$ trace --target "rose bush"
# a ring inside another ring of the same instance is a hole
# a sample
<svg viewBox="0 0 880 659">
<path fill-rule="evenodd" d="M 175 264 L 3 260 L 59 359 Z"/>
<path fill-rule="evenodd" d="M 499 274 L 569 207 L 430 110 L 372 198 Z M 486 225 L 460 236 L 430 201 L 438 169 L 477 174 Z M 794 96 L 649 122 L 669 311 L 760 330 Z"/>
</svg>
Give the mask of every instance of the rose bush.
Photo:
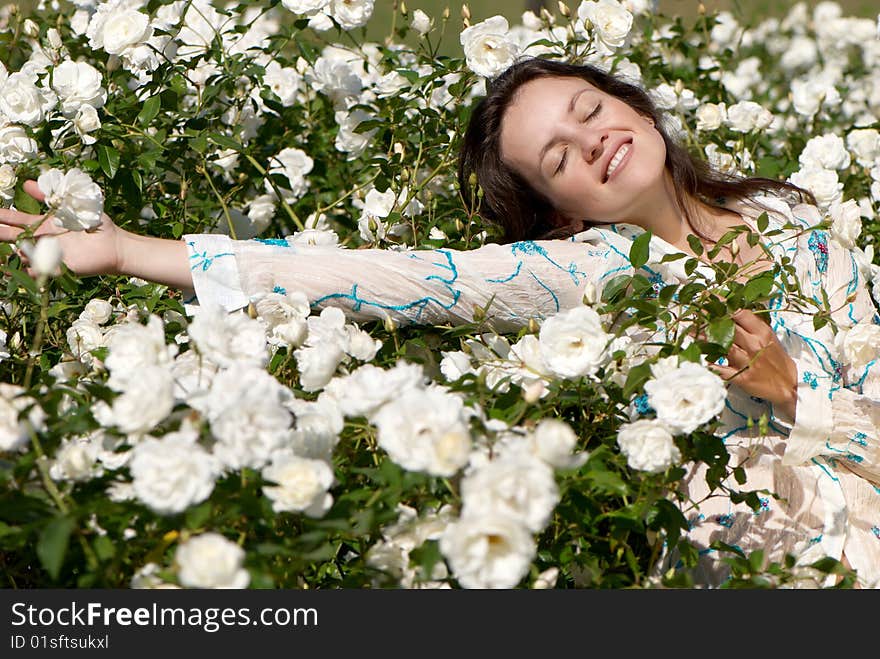
<svg viewBox="0 0 880 659">
<path fill-rule="evenodd" d="M 398 327 L 392 322 L 351 323 L 337 308 L 313 315 L 301 292 L 282 289 L 252 301 L 246 314 L 191 308 L 186 294 L 126 277 L 79 278 L 57 268 L 59 256 L 45 239 L 31 255 L 38 279 L 30 278 L 11 245 L 0 246 L 6 264 L 0 328 L 0 553 L 7 587 L 599 587 L 688 586 L 684 572 L 658 570 L 663 553 L 674 547 L 686 568 L 697 560 L 675 490 L 687 463 L 702 462 L 714 493 L 760 507 L 759 493 L 733 489 L 735 470 L 713 430 L 726 395 L 722 382 L 704 366 L 725 354 L 732 340 L 729 303 L 754 308 L 770 299 L 768 286 L 737 284 L 735 271 L 700 272 L 694 259 L 653 263 L 657 270 L 683 268 L 691 282 L 658 290 L 643 275 L 620 276 L 587 293 L 584 306 L 506 334 L 491 332 L 481 319 L 463 327 Z M 63 1 L 41 5 L 29 30 L 9 4 L 0 11 L 0 192 L 4 205 L 48 215 L 71 231 L 92 230 L 104 210 L 124 227 L 172 239 L 198 232 L 345 248 L 475 248 L 499 237 L 474 207 L 464 207 L 455 176 L 457 142 L 486 81 L 521 54 L 556 54 L 616 71 L 653 89 L 670 128 L 690 147 L 730 171 L 795 181 L 818 196 L 834 240 L 854 246 L 865 277 L 880 281 L 874 254 L 880 202 L 880 50 L 875 21 L 798 5 L 783 19 L 742 26 L 730 13 L 702 17 L 692 25 L 652 14 L 648 2 L 589 1 L 560 15 L 526 13 L 518 26 L 498 17 L 455 19 L 416 12 L 401 17 L 386 43 L 363 42 L 357 35 L 372 13 L 373 1 L 297 0 L 216 3 L 127 0 L 73 4 Z M 801 577 L 795 569 L 721 547 L 733 567 L 729 586 L 788 586 Z M 877 326 L 842 328 L 838 347 L 863 363 L 878 352 Z M 461 56 L 442 56 L 436 45 L 441 32 L 460 32 Z M 48 201 L 42 206 L 22 192 L 24 180 L 37 179 Z M 635 240 L 629 259 L 647 263 L 647 241 Z M 821 561 L 818 570 L 843 570 Z"/>
</svg>

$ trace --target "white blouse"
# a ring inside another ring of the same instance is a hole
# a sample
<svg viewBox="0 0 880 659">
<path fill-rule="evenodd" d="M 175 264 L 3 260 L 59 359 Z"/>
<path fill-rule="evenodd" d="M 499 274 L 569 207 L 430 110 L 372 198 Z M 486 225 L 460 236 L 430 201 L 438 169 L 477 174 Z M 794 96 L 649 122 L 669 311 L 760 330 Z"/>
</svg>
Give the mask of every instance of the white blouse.
<svg viewBox="0 0 880 659">
<path fill-rule="evenodd" d="M 860 369 L 846 363 L 829 324 L 815 331 L 811 314 L 789 310 L 785 293 L 780 293 L 770 307 L 771 326 L 799 369 L 797 416 L 793 421 L 774 411 L 770 404 L 731 385 L 719 432 L 731 457 L 730 464 L 744 466 L 747 483 L 730 482 L 733 489 L 765 490 L 758 513 L 723 496 L 709 496 L 703 464 L 692 465 L 683 487 L 693 505 L 682 508 L 690 523 L 689 539 L 700 549 L 701 559 L 695 577 L 698 583 L 718 586 L 729 574 L 710 544 L 716 540 L 750 551 L 764 549 L 767 560 L 781 561 L 786 552 L 796 553 L 804 564 L 825 556 L 847 561 L 858 573 L 862 587 L 880 587 L 880 400 L 880 367 L 875 359 Z M 529 322 L 581 304 L 590 281 L 599 288 L 615 275 L 633 272 L 628 257 L 632 240 L 643 230 L 623 224 L 589 229 L 569 239 L 493 244 L 466 251 L 443 249 L 402 251 L 294 245 L 283 239 L 238 241 L 216 234 L 186 235 L 195 293 L 200 304 L 218 304 L 228 310 L 243 308 L 259 293 L 297 291 L 305 292 L 314 310 L 337 305 L 354 321 L 391 318 L 399 324 L 459 324 L 473 321 L 478 310 L 485 310 L 486 321 L 498 331 L 515 331 Z M 824 290 L 835 322 L 842 328 L 863 321 L 880 324 L 880 319 L 852 252 L 837 245 L 824 230 L 812 229 L 822 220 L 816 207 L 802 204 L 792 207 L 775 198 L 764 198 L 762 203 L 772 209 L 763 242 L 777 261 L 787 256 L 794 266 L 802 294 L 821 302 Z M 680 260 L 653 267 L 666 254 L 679 251 L 658 237 L 651 238 L 649 263 L 641 272 L 658 284 L 688 281 Z M 752 228 L 756 211 L 743 203 L 732 206 Z M 765 413 L 769 421 L 769 433 L 761 435 L 756 422 Z"/>
</svg>

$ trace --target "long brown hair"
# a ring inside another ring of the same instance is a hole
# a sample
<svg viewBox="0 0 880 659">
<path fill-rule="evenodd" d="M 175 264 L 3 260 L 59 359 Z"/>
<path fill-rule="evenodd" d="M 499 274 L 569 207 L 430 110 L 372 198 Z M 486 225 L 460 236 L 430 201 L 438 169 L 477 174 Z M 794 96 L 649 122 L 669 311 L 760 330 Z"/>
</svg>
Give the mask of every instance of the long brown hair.
<svg viewBox="0 0 880 659">
<path fill-rule="evenodd" d="M 664 130 L 660 113 L 645 90 L 590 65 L 579 65 L 536 57 L 518 61 L 487 84 L 487 95 L 474 106 L 460 149 L 458 179 L 463 198 L 468 207 L 474 207 L 474 177 L 482 193 L 478 214 L 485 220 L 501 228 L 504 242 L 533 239 L 567 237 L 586 227 L 581 225 L 559 226 L 556 213 L 550 202 L 501 159 L 500 135 L 504 114 L 520 88 L 527 82 L 543 77 L 571 77 L 583 79 L 602 91 L 623 101 L 642 115 L 651 119 L 666 144 L 666 167 L 673 181 L 677 203 L 694 231 L 705 238 L 699 227 L 695 226 L 689 199 L 700 199 L 711 206 L 719 207 L 728 200 L 735 199 L 756 203 L 753 198 L 763 193 L 773 193 L 802 202 L 816 203 L 812 194 L 790 183 L 759 177 L 743 177 L 725 174 L 714 169 L 704 160 L 695 158 Z"/>
</svg>

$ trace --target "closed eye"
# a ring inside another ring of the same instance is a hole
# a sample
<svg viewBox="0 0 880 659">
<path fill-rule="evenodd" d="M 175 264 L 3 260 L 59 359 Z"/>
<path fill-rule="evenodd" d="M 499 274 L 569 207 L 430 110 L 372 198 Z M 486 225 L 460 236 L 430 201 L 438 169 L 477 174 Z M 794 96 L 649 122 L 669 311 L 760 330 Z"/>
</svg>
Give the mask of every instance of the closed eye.
<svg viewBox="0 0 880 659">
<path fill-rule="evenodd" d="M 559 163 L 553 173 L 554 176 L 563 171 L 566 165 L 568 148 L 566 147 L 563 151 L 562 157 L 560 159 Z M 603 103 L 599 102 L 593 111 L 584 118 L 582 123 L 586 123 L 596 116 L 600 111 Z"/>
<path fill-rule="evenodd" d="M 597 115 L 600 111 L 602 106 L 602 102 L 599 102 L 593 111 L 583 119 L 582 123 L 586 123 Z"/>
</svg>

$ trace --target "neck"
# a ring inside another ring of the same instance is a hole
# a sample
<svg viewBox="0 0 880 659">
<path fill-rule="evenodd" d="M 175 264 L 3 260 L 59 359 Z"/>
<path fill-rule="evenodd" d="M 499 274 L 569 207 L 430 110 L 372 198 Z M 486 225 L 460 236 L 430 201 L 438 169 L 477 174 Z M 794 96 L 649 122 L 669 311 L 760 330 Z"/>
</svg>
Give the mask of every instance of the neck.
<svg viewBox="0 0 880 659">
<path fill-rule="evenodd" d="M 679 204 L 676 197 L 674 184 L 670 175 L 667 171 L 662 186 L 653 194 L 643 195 L 640 207 L 629 222 L 641 227 L 671 244 L 679 247 L 687 246 L 687 236 L 695 233 L 686 218 L 684 210 Z M 703 205 L 693 198 L 687 201 L 691 214 L 698 213 L 702 218 Z"/>
</svg>

